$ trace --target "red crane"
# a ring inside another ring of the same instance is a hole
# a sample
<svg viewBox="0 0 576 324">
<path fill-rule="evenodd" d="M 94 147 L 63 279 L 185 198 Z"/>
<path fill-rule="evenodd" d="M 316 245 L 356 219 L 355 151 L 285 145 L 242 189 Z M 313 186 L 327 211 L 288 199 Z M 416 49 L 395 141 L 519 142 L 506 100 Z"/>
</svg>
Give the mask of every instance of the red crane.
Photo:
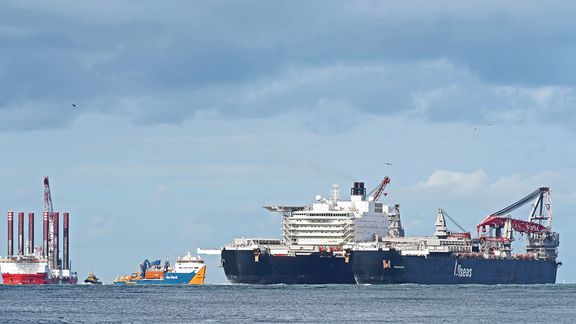
<svg viewBox="0 0 576 324">
<path fill-rule="evenodd" d="M 524 233 L 539 233 L 547 230 L 546 227 L 537 223 L 515 219 L 511 219 L 512 227 L 514 231 Z M 504 227 L 507 219 L 507 217 L 502 217 L 495 215 L 491 215 L 486 217 L 482 222 L 477 225 L 477 229 L 484 226 L 499 227 Z"/>
<path fill-rule="evenodd" d="M 502 209 L 487 216 L 482 222 L 477 225 L 477 229 L 479 233 L 481 226 L 485 231 L 485 226 L 495 227 L 499 228 L 504 227 L 509 218 L 511 221 L 512 229 L 517 232 L 526 233 L 541 233 L 546 231 L 549 229 L 552 217 L 550 202 L 550 193 L 549 188 L 543 187 L 538 189 L 516 202 Z M 530 215 L 529 221 L 514 219 L 504 215 L 519 208 L 527 204 L 535 199 L 535 202 Z M 542 220 L 547 222 L 546 226 L 541 224 Z"/>
<path fill-rule="evenodd" d="M 378 186 L 368 194 L 369 197 L 373 197 L 373 201 L 378 201 L 381 196 L 384 195 L 388 195 L 384 191 L 386 187 L 390 182 L 390 178 L 386 175 L 384 178 Z"/>
</svg>

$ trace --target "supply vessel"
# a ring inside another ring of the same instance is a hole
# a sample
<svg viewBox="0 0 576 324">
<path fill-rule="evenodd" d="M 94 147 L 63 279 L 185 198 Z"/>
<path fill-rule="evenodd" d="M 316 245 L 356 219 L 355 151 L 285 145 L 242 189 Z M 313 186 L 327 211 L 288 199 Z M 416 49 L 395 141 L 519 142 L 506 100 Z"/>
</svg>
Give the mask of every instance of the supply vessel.
<svg viewBox="0 0 576 324">
<path fill-rule="evenodd" d="M 536 284 L 555 283 L 558 267 L 562 264 L 558 259 L 559 234 L 552 230 L 552 207 L 549 188 L 543 186 L 510 206 L 489 215 L 477 225 L 477 237 L 472 238 L 469 232 L 456 233 L 447 230 L 444 210 L 438 209 L 435 226 L 436 230 L 433 236 L 425 237 L 404 237 L 404 235 L 390 235 L 376 239 L 372 242 L 356 242 L 346 247 L 346 258 L 351 267 L 356 282 L 360 284 L 390 284 L 403 283 L 426 284 Z M 509 213 L 532 201 L 534 201 L 527 221 L 512 218 Z M 518 253 L 512 253 L 512 244 L 518 234 L 523 235 L 526 242 L 525 251 Z"/>
<path fill-rule="evenodd" d="M 173 285 L 203 285 L 205 277 L 206 267 L 205 263 L 201 258 L 192 256 L 189 251 L 184 257 L 177 258 L 174 266 L 170 265 L 169 261 L 165 261 L 163 265 L 160 260 L 150 261 L 146 259 L 140 266 L 140 271 L 132 274 L 118 277 L 113 284 L 122 285 L 150 284 Z"/>
<path fill-rule="evenodd" d="M 28 213 L 28 240 L 24 241 L 24 212 L 18 212 L 18 251 L 14 254 L 14 237 L 13 233 L 14 221 L 14 211 L 8 211 L 7 220 L 8 229 L 7 256 L 0 259 L 0 271 L 2 275 L 2 283 L 6 285 L 30 285 L 53 284 L 76 284 L 78 280 L 76 272 L 71 271 L 71 263 L 69 257 L 69 213 L 63 212 L 63 243 L 60 242 L 60 212 L 53 212 L 52 201 L 48 177 L 44 177 L 43 242 L 42 246 L 34 246 L 34 219 L 36 215 L 32 212 Z M 60 258 L 60 244 L 63 248 L 62 258 Z"/>
<path fill-rule="evenodd" d="M 384 190 L 390 179 L 386 177 L 368 196 L 363 182 L 355 182 L 350 192 L 350 200 L 341 200 L 338 185 L 333 185 L 328 199 L 317 194 L 311 206 L 264 206 L 267 210 L 282 214 L 282 239 L 238 238 L 218 251 L 221 256 L 221 264 L 228 280 L 233 283 L 258 284 L 355 284 L 351 265 L 346 262 L 343 244 L 351 242 L 371 241 L 378 236 L 384 236 L 390 231 L 399 231 L 399 205 L 390 206 L 377 200 L 384 195 Z"/>
</svg>

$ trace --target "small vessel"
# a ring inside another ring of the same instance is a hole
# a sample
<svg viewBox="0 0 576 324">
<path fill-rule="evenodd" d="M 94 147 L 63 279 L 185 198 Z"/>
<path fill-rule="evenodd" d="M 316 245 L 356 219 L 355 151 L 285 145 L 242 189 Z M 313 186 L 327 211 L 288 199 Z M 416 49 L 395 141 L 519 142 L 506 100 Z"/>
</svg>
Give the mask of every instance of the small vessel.
<svg viewBox="0 0 576 324">
<path fill-rule="evenodd" d="M 129 275 L 119 276 L 114 282 L 114 284 L 124 285 L 147 284 L 178 285 L 204 285 L 206 267 L 204 262 L 201 258 L 192 256 L 189 251 L 184 257 L 178 258 L 173 266 L 167 261 L 162 265 L 160 260 L 150 261 L 146 259 L 140 266 L 140 271 Z"/>
<path fill-rule="evenodd" d="M 94 273 L 90 272 L 87 277 L 84 281 L 83 283 L 85 284 L 100 285 L 103 283 L 96 277 Z"/>
</svg>

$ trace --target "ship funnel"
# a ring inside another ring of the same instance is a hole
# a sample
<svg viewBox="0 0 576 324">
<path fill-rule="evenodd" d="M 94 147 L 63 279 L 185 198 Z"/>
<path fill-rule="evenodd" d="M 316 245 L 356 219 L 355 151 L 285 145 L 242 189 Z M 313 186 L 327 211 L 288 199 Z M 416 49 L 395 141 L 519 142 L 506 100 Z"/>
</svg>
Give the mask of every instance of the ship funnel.
<svg viewBox="0 0 576 324">
<path fill-rule="evenodd" d="M 7 256 L 9 257 L 13 256 L 14 252 L 13 247 L 13 212 L 9 210 L 8 215 L 8 240 L 8 244 L 7 249 L 8 247 Z"/>
<path fill-rule="evenodd" d="M 363 201 L 366 195 L 366 189 L 364 186 L 364 182 L 354 182 L 353 187 L 352 189 L 351 187 L 351 195 L 354 196 L 362 196 Z"/>
</svg>

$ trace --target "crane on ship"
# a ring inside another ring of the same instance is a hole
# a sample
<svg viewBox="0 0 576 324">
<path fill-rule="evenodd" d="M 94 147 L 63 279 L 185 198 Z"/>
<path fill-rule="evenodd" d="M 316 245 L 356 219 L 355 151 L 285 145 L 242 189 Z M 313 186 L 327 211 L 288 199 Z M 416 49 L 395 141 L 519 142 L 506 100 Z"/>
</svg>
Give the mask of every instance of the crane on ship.
<svg viewBox="0 0 576 324">
<path fill-rule="evenodd" d="M 477 226 L 478 232 L 481 227 L 484 234 L 486 226 L 497 228 L 505 227 L 508 221 L 514 231 L 522 233 L 542 233 L 551 230 L 552 213 L 551 206 L 550 191 L 548 187 L 541 187 L 518 201 L 508 206 L 489 215 L 480 223 Z M 508 214 L 513 211 L 527 204 L 532 201 L 534 202 L 528 221 L 511 218 Z"/>
<path fill-rule="evenodd" d="M 385 176 L 378 186 L 369 193 L 368 197 L 372 197 L 373 201 L 378 201 L 379 199 L 382 195 L 386 196 L 388 194 L 384 192 L 384 191 L 387 185 L 390 183 L 391 179 L 387 176 Z"/>
<path fill-rule="evenodd" d="M 482 228 L 482 235 L 480 239 L 486 242 L 493 242 L 502 245 L 502 251 L 509 254 L 511 250 L 511 243 L 513 240 L 512 232 L 516 232 L 527 235 L 527 240 L 526 251 L 530 256 L 534 255 L 541 259 L 555 259 L 557 256 L 557 248 L 559 245 L 559 234 L 552 231 L 552 210 L 550 192 L 549 187 L 541 187 L 523 198 L 508 206 L 489 215 L 481 222 L 477 226 L 478 235 Z M 510 217 L 509 213 L 531 202 L 533 202 L 532 208 L 527 221 Z M 486 235 L 486 227 L 490 228 L 490 235 Z M 492 236 L 492 230 L 495 230 L 495 236 Z"/>
<path fill-rule="evenodd" d="M 453 224 L 459 228 L 461 232 L 457 232 L 451 231 L 448 232 L 448 236 L 452 237 L 471 238 L 471 233 L 462 226 L 452 217 L 443 209 L 441 208 L 437 211 L 440 213 L 444 216 L 448 218 Z"/>
<path fill-rule="evenodd" d="M 55 259 L 56 248 L 55 244 L 54 221 L 54 216 L 52 200 L 50 188 L 49 179 L 47 175 L 44 179 L 44 212 L 48 214 L 48 245 L 46 255 L 50 261 L 50 265 L 53 270 L 57 265 Z"/>
<path fill-rule="evenodd" d="M 51 194 L 50 189 L 49 178 L 46 176 L 44 179 L 44 211 L 48 212 L 50 217 L 51 216 L 53 212 L 53 208 Z"/>
</svg>

